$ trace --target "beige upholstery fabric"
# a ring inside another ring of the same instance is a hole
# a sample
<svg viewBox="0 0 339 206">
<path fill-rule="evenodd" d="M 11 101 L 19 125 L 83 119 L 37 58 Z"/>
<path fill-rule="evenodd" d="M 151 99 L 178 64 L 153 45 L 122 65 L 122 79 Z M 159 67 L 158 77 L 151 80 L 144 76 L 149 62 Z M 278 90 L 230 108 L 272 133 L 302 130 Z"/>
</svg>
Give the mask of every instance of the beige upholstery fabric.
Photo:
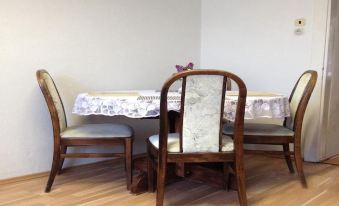
<svg viewBox="0 0 339 206">
<path fill-rule="evenodd" d="M 168 152 L 180 152 L 179 134 L 177 133 L 169 133 L 168 136 L 168 142 L 167 144 Z M 149 140 L 152 144 L 154 147 L 159 148 L 159 135 L 154 135 L 150 137 Z"/>
<path fill-rule="evenodd" d="M 221 114 L 221 105 L 223 82 L 223 76 L 211 75 L 195 75 L 187 77 L 186 85 L 183 120 L 183 152 L 218 152 L 219 150 L 220 120 Z"/>
<path fill-rule="evenodd" d="M 177 133 L 169 133 L 168 136 L 168 152 L 177 153 L 175 152 L 180 152 L 179 134 Z M 224 135 L 222 138 L 222 150 L 223 152 L 232 151 L 234 150 L 234 146 L 233 141 L 230 137 Z M 154 147 L 159 148 L 159 135 L 154 135 L 150 137 L 149 140 L 152 144 Z"/>
<path fill-rule="evenodd" d="M 69 127 L 65 129 L 66 130 L 61 133 L 61 137 L 64 138 L 104 138 L 125 137 L 130 137 L 134 134 L 132 128 L 126 125 L 122 124 L 85 124 L 87 125 L 82 125 Z"/>
<path fill-rule="evenodd" d="M 245 124 L 244 127 L 244 135 L 255 136 L 253 135 L 260 136 L 293 136 L 294 134 L 294 132 L 293 131 L 289 129 L 279 125 L 269 124 L 257 124 L 251 123 L 253 124 Z M 224 127 L 224 131 L 223 133 L 227 135 L 232 135 L 234 130 L 233 125 L 234 124 L 226 124 Z"/>
<path fill-rule="evenodd" d="M 66 127 L 66 119 L 61 99 L 59 95 L 56 87 L 51 77 L 48 73 L 43 73 L 43 79 L 44 79 L 48 89 L 50 93 L 57 111 L 59 120 L 60 131 L 64 131 Z"/>
<path fill-rule="evenodd" d="M 289 129 L 293 129 L 294 122 L 295 116 L 297 109 L 302 97 L 307 85 L 310 80 L 312 75 L 309 73 L 305 73 L 300 79 L 297 85 L 294 93 L 291 99 L 290 104 L 290 117 L 287 118 L 286 125 Z"/>
</svg>

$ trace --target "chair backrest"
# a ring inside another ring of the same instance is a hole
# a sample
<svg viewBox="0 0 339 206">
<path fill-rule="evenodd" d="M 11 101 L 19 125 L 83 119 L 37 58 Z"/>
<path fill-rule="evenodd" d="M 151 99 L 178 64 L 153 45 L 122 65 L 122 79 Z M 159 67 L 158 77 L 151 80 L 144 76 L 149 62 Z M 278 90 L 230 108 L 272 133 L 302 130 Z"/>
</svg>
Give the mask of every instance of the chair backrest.
<svg viewBox="0 0 339 206">
<path fill-rule="evenodd" d="M 64 107 L 61 99 L 59 93 L 53 80 L 49 74 L 46 70 L 38 70 L 36 73 L 37 79 L 41 90 L 43 94 L 49 110 L 51 117 L 53 127 L 53 131 L 55 135 L 58 135 L 67 127 L 67 123 L 66 118 Z"/>
<path fill-rule="evenodd" d="M 298 80 L 293 89 L 289 99 L 290 105 L 290 117 L 287 117 L 284 122 L 284 126 L 294 131 L 298 131 L 301 132 L 301 128 L 306 108 L 310 98 L 315 86 L 317 79 L 317 72 L 312 70 L 308 70 L 303 73 Z"/>
<path fill-rule="evenodd" d="M 159 149 L 167 151 L 168 125 L 167 94 L 170 86 L 178 79 L 182 79 L 182 83 L 181 104 L 179 133 L 180 141 L 180 152 L 187 153 L 210 152 L 221 152 L 223 120 L 225 96 L 227 85 L 227 81 L 231 80 L 238 86 L 239 90 L 238 102 L 236 111 L 235 126 L 235 146 L 237 142 L 242 143 L 243 133 L 244 114 L 246 97 L 247 90 L 245 85 L 239 77 L 229 72 L 217 70 L 191 70 L 178 73 L 174 75 L 165 82 L 161 91 L 160 116 L 160 144 Z"/>
</svg>

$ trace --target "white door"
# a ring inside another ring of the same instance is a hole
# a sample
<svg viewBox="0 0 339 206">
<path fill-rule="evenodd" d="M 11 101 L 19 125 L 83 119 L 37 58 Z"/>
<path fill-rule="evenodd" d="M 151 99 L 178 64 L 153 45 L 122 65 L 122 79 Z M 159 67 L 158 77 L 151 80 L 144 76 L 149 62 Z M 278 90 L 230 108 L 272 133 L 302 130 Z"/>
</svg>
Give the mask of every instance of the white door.
<svg viewBox="0 0 339 206">
<path fill-rule="evenodd" d="M 324 95 L 325 100 L 324 105 L 323 132 L 326 139 L 325 148 L 325 158 L 327 158 L 339 154 L 339 4 L 337 0 L 331 0 L 331 10 L 330 31 L 330 36 L 328 48 L 329 48 L 328 54 L 325 84 Z"/>
</svg>

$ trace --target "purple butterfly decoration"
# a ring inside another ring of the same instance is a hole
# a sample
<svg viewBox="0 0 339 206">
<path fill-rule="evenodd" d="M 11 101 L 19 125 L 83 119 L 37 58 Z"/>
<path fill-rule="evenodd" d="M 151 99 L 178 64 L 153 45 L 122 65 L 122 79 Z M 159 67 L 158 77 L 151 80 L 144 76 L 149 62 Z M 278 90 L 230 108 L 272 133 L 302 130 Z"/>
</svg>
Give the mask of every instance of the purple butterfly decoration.
<svg viewBox="0 0 339 206">
<path fill-rule="evenodd" d="M 175 66 L 177 70 L 177 72 L 182 72 L 184 69 L 185 68 L 181 65 L 175 65 Z"/>
<path fill-rule="evenodd" d="M 175 66 L 177 70 L 177 72 L 181 72 L 185 70 L 189 70 L 193 69 L 194 64 L 191 62 L 186 66 L 185 67 L 181 65 L 175 65 Z"/>
<path fill-rule="evenodd" d="M 185 67 L 188 69 L 193 69 L 194 64 L 191 62 Z"/>
</svg>

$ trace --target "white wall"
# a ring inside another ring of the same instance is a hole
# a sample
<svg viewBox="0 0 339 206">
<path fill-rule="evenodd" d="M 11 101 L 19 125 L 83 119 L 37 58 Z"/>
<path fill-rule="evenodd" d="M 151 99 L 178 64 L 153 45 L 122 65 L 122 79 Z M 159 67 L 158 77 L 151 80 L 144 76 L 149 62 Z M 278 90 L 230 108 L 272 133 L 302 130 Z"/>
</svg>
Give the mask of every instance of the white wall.
<svg viewBox="0 0 339 206">
<path fill-rule="evenodd" d="M 52 132 L 49 114 L 42 95 L 36 82 L 35 71 L 41 68 L 47 69 L 54 78 L 65 104 L 67 116 L 70 125 L 78 123 L 84 119 L 71 114 L 72 104 L 77 93 L 96 90 L 141 89 L 154 89 L 159 88 L 166 78 L 175 71 L 174 64 L 184 64 L 191 61 L 199 65 L 200 52 L 200 18 L 201 2 L 196 0 L 170 0 L 103 0 L 99 1 L 85 0 L 61 0 L 57 1 L 35 0 L 1 0 L 0 5 L 0 121 L 0 179 L 35 173 L 49 170 L 52 158 Z M 104 118 L 100 121 L 114 122 L 120 120 L 131 124 L 136 129 L 136 152 L 144 152 L 144 139 L 149 135 L 156 132 L 158 121 L 150 120 L 132 120 L 125 118 Z M 78 161 L 68 161 L 68 165 L 80 163 Z"/>
<path fill-rule="evenodd" d="M 312 4 L 310 0 L 264 0 L 248 1 L 242 0 L 238 1 L 232 0 L 202 0 L 202 30 L 201 67 L 224 68 L 234 72 L 244 79 L 247 85 L 249 90 L 269 90 L 273 89 L 277 91 L 289 94 L 298 76 L 307 68 L 309 68 L 311 52 L 312 32 Z M 300 36 L 294 35 L 294 20 L 299 17 L 306 17 L 306 25 L 304 34 Z"/>
<path fill-rule="evenodd" d="M 307 69 L 313 69 L 318 71 L 319 78 L 317 87 L 312 97 L 307 111 L 306 120 L 304 125 L 307 130 L 302 134 L 306 137 L 304 142 L 305 160 L 316 161 L 320 160 L 319 147 L 319 129 L 321 89 L 321 83 L 325 43 L 326 30 L 327 0 L 257 0 L 253 1 L 239 0 L 202 0 L 201 57 L 201 67 L 204 67 L 229 70 L 239 75 L 246 83 L 248 90 L 256 90 L 273 91 L 289 95 L 298 77 Z M 303 35 L 294 35 L 295 26 L 294 21 L 298 18 L 306 18 L 306 23 Z"/>
</svg>

